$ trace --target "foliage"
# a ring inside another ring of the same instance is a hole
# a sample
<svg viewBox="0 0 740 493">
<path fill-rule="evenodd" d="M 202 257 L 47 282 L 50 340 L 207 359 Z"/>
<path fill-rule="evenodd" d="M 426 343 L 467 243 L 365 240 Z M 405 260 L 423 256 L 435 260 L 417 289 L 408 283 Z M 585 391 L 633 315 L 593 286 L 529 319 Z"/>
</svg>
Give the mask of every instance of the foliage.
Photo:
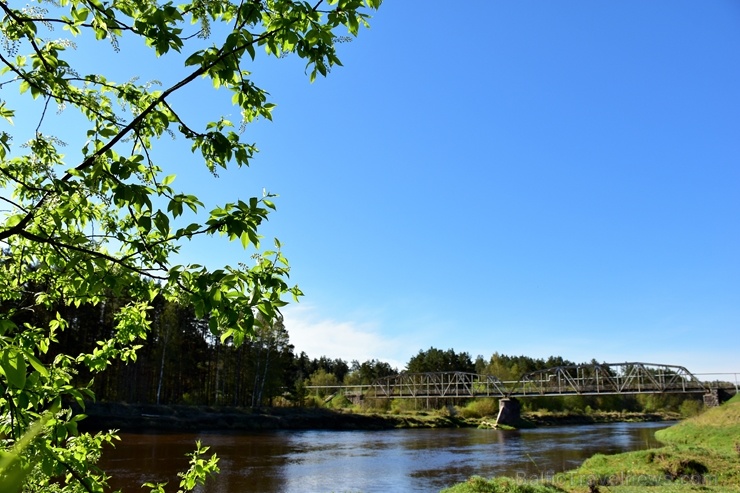
<svg viewBox="0 0 740 493">
<path fill-rule="evenodd" d="M 303 402 L 303 406 L 307 408 L 319 408 L 324 407 L 324 399 L 316 395 L 309 395 L 304 398 Z"/>
<path fill-rule="evenodd" d="M 353 360 L 349 371 L 344 378 L 345 385 L 368 385 L 381 378 L 398 375 L 398 371 L 388 363 L 373 359 L 360 363 L 356 360 Z"/>
<path fill-rule="evenodd" d="M 406 368 L 409 373 L 440 372 L 456 371 L 473 373 L 475 370 L 475 365 L 467 352 L 456 353 L 452 348 L 445 351 L 432 347 L 426 351 L 420 350 L 418 354 L 412 357 L 407 364 Z"/>
<path fill-rule="evenodd" d="M 563 366 L 572 366 L 574 363 L 559 356 L 551 356 L 545 360 L 541 358 L 534 358 L 522 355 L 518 356 L 511 356 L 494 352 L 491 357 L 487 365 L 482 369 L 482 373 L 497 376 L 500 380 L 507 381 L 515 381 L 525 374 L 534 371 Z M 481 361 L 476 363 L 481 366 L 483 362 Z"/>
<path fill-rule="evenodd" d="M 496 478 L 488 480 L 478 476 L 473 476 L 465 482 L 442 490 L 442 493 L 553 493 L 565 491 L 560 488 L 551 484 L 522 481 L 509 478 Z"/>
<path fill-rule="evenodd" d="M 310 389 L 315 395 L 322 398 L 328 395 L 333 394 L 336 390 L 329 387 L 336 387 L 340 384 L 336 376 L 332 373 L 327 372 L 324 368 L 320 368 L 310 376 L 308 380 L 308 386 L 324 387 L 328 387 L 330 388 L 324 388 Z"/>
<path fill-rule="evenodd" d="M 681 403 L 679 407 L 679 411 L 682 416 L 686 418 L 696 416 L 700 414 L 704 411 L 705 407 L 701 400 L 686 400 Z"/>
<path fill-rule="evenodd" d="M 587 460 L 578 470 L 555 477 L 569 484 L 579 483 L 578 479 L 597 478 L 600 484 L 617 493 L 628 493 L 640 491 L 650 482 L 651 490 L 656 492 L 709 491 L 723 492 L 740 490 L 740 468 L 734 448 L 736 439 L 740 434 L 740 398 L 736 397 L 719 407 L 710 409 L 699 415 L 657 432 L 656 437 L 669 446 L 661 448 L 608 456 L 599 454 Z"/>
<path fill-rule="evenodd" d="M 578 469 L 558 474 L 546 481 L 530 481 L 520 478 L 496 478 L 488 480 L 475 476 L 464 482 L 443 490 L 448 493 L 509 492 L 546 493 L 560 491 L 579 493 L 605 491 L 613 493 L 638 493 L 651 490 L 656 493 L 679 493 L 698 491 L 722 493 L 731 492 L 740 492 L 740 463 L 737 459 L 737 438 L 740 434 L 740 396 L 736 396 L 721 407 L 709 409 L 700 415 L 655 433 L 658 438 L 669 445 L 661 448 L 610 455 L 597 454 L 584 462 Z"/>
<path fill-rule="evenodd" d="M 475 418 L 494 417 L 498 415 L 499 408 L 498 401 L 492 398 L 481 398 L 472 400 L 465 405 L 460 411 L 460 414 L 465 418 Z"/>
<path fill-rule="evenodd" d="M 330 409 L 345 409 L 352 408 L 353 404 L 346 396 L 340 393 L 336 395 L 330 400 L 326 403 L 326 407 Z"/>
<path fill-rule="evenodd" d="M 637 395 L 636 398 L 641 410 L 645 412 L 653 412 L 661 410 L 665 410 L 678 411 L 682 402 L 687 399 L 693 400 L 693 396 L 689 396 L 677 394 L 644 394 L 642 395 Z"/>
<path fill-rule="evenodd" d="M 390 402 L 390 412 L 394 414 L 404 414 L 414 412 L 418 410 L 419 404 L 416 399 L 392 399 Z"/>
<path fill-rule="evenodd" d="M 220 168 L 248 166 L 257 150 L 236 131 L 232 122 L 216 114 L 208 123 L 186 121 L 179 105 L 189 100 L 181 97 L 199 77 L 229 92 L 245 126 L 259 118 L 270 119 L 274 105 L 267 100 L 267 93 L 252 82 L 248 67 L 260 52 L 280 58 L 289 54 L 304 59 L 311 80 L 340 64 L 335 47 L 340 28 L 355 36 L 367 20 L 367 10 L 377 8 L 382 0 L 319 0 L 315 4 L 286 0 L 232 2 L 228 0 L 191 0 L 178 6 L 168 2 L 116 0 L 65 0 L 17 7 L 1 1 L 0 86 L 7 95 L 12 89 L 21 95 L 0 103 L 0 113 L 6 125 L 0 133 L 0 278 L 0 431 L 3 466 L 0 490 L 15 491 L 21 482 L 25 491 L 103 491 L 107 477 L 94 466 L 104 444 L 114 440 L 113 434 L 79 434 L 76 425 L 83 416 L 70 411 L 70 402 L 83 406 L 93 395 L 89 383 L 78 384 L 79 377 L 93 377 L 113 364 L 137 361 L 137 352 L 158 317 L 151 315 L 159 299 L 191 309 L 211 338 L 209 343 L 239 345 L 254 334 L 256 319 L 274 320 L 288 295 L 301 296 L 300 290 L 287 284 L 289 267 L 276 239 L 274 251 L 261 251 L 259 229 L 274 206 L 271 193 L 217 205 L 210 209 L 194 194 L 173 187 L 175 176 L 164 171 L 174 165 L 154 150 L 161 137 L 170 136 L 185 141 L 199 161 L 215 176 Z M 116 81 L 106 73 L 85 73 L 84 58 L 73 53 L 77 42 L 94 47 L 97 39 L 119 50 L 139 40 L 167 63 L 169 77 L 173 66 L 183 62 L 177 80 L 161 90 L 153 82 Z M 198 264 L 177 265 L 177 256 L 186 241 L 219 236 L 240 242 L 255 262 L 214 269 Z M 194 456 L 195 475 L 184 476 L 181 490 L 190 492 L 216 465 Z M 73 351 L 55 349 L 65 331 L 96 333 Z M 11 132 L 14 117 L 21 107 L 25 118 L 35 114 L 35 128 L 25 136 L 21 128 Z M 56 131 L 79 131 L 75 149 L 62 153 L 65 144 Z M 99 322 L 83 328 L 75 315 L 84 311 L 100 313 Z M 167 354 L 159 353 L 160 369 L 167 364 Z"/>
<path fill-rule="evenodd" d="M 208 452 L 209 447 L 203 446 L 201 442 L 197 440 L 196 445 L 196 450 L 190 454 L 189 468 L 186 472 L 178 474 L 181 478 L 178 493 L 182 493 L 193 490 L 198 486 L 202 486 L 208 477 L 219 472 L 217 464 L 218 460 L 216 454 L 212 454 L 208 459 L 202 457 Z M 165 493 L 165 487 L 167 483 L 146 483 L 142 486 L 150 489 L 151 493 Z"/>
</svg>

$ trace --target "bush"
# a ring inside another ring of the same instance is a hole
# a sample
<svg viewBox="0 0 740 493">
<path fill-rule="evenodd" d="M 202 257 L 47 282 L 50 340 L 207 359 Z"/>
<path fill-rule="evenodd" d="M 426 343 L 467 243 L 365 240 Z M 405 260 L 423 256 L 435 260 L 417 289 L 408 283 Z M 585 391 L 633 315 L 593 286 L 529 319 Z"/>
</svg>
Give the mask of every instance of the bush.
<svg viewBox="0 0 740 493">
<path fill-rule="evenodd" d="M 314 395 L 308 395 L 310 396 L 306 396 L 304 403 L 305 407 L 310 408 L 317 408 L 324 407 L 324 403 L 322 398 Z"/>
<path fill-rule="evenodd" d="M 390 404 L 390 412 L 394 414 L 400 414 L 405 413 L 412 412 L 416 411 L 417 404 L 415 399 L 393 399 Z"/>
<path fill-rule="evenodd" d="M 352 403 L 345 395 L 341 394 L 336 394 L 332 399 L 327 402 L 327 407 L 334 409 L 342 409 L 352 407 Z"/>
<path fill-rule="evenodd" d="M 389 399 L 379 398 L 367 398 L 362 400 L 360 405 L 364 413 L 384 413 L 389 411 L 391 403 Z"/>
<path fill-rule="evenodd" d="M 496 416 L 498 413 L 498 400 L 491 398 L 486 398 L 482 399 L 478 399 L 468 402 L 460 411 L 461 416 L 465 418 L 481 418 L 489 416 Z"/>
<path fill-rule="evenodd" d="M 287 398 L 282 396 L 279 396 L 274 398 L 272 405 L 272 407 L 292 407 L 296 405 L 297 404 L 293 401 Z"/>
<path fill-rule="evenodd" d="M 681 416 L 686 418 L 698 415 L 704 410 L 703 402 L 696 400 L 685 400 L 680 404 L 679 409 Z"/>
</svg>

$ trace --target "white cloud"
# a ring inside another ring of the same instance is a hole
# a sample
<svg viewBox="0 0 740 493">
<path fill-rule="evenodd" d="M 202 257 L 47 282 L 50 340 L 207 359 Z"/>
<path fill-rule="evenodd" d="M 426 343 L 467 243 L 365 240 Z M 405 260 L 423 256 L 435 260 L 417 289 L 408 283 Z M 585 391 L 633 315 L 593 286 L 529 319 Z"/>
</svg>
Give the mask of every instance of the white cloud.
<svg viewBox="0 0 740 493">
<path fill-rule="evenodd" d="M 303 351 L 311 358 L 326 356 L 334 359 L 340 358 L 348 362 L 355 360 L 362 362 L 373 359 L 386 362 L 400 370 L 404 368 L 410 355 L 406 354 L 410 347 L 408 341 L 404 342 L 404 337 L 390 337 L 379 330 L 379 323 L 371 319 L 361 321 L 351 320 L 341 321 L 322 316 L 315 306 L 302 304 L 300 305 L 291 305 L 282 310 L 291 342 L 294 346 L 297 354 Z"/>
<path fill-rule="evenodd" d="M 510 355 L 522 354 L 533 357 L 562 356 L 577 363 L 588 362 L 593 358 L 601 362 L 616 363 L 631 361 L 684 366 L 692 373 L 740 372 L 734 355 L 730 349 L 698 344 L 690 351 L 683 350 L 675 344 L 640 344 L 631 339 L 603 339 L 559 336 L 552 340 L 522 337 L 522 331 L 513 331 L 514 336 L 506 338 L 506 330 L 500 334 L 480 336 L 460 330 L 434 328 L 434 321 L 421 321 L 412 324 L 403 324 L 395 319 L 393 329 L 388 329 L 381 313 L 345 316 L 341 318 L 328 315 L 318 306 L 303 303 L 290 305 L 283 310 L 287 330 L 297 353 L 304 351 L 311 358 L 321 357 L 340 358 L 348 362 L 357 360 L 361 362 L 374 359 L 386 362 L 402 371 L 410 358 L 420 350 L 433 346 L 443 349 L 452 348 L 459 352 L 468 351 L 474 359 L 479 353 L 487 360 L 495 350 Z M 409 329 L 409 325 L 418 329 Z"/>
</svg>

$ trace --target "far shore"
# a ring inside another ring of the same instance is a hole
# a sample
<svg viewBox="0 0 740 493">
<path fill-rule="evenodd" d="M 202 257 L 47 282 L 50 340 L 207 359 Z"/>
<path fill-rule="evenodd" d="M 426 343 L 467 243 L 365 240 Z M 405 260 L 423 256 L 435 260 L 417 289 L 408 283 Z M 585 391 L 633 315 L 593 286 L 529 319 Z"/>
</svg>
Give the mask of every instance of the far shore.
<svg viewBox="0 0 740 493">
<path fill-rule="evenodd" d="M 383 430 L 405 428 L 434 428 L 491 427 L 497 417 L 464 417 L 453 412 L 431 411 L 402 414 L 384 413 L 355 413 L 319 408 L 284 407 L 256 409 L 229 407 L 188 406 L 184 405 L 163 406 L 116 403 L 89 403 L 83 412 L 89 416 L 79 424 L 82 429 L 92 431 L 115 429 L 125 432 L 239 431 L 282 430 Z M 677 413 L 663 413 L 597 412 L 587 413 L 523 413 L 522 418 L 534 426 L 550 426 L 621 422 L 652 421 L 674 421 L 681 418 Z"/>
</svg>

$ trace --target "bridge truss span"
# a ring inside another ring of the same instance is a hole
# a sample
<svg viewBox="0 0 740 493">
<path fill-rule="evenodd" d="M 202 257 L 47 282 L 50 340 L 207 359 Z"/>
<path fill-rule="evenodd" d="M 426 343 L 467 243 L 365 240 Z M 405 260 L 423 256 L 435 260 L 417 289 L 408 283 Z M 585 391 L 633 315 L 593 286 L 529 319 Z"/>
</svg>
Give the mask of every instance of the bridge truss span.
<svg viewBox="0 0 740 493">
<path fill-rule="evenodd" d="M 435 398 L 465 398 L 488 397 L 502 398 L 574 395 L 602 395 L 656 393 L 707 393 L 710 389 L 708 384 L 703 383 L 683 366 L 638 362 L 560 366 L 526 373 L 518 381 L 503 381 L 494 376 L 463 372 L 402 373 L 377 380 L 362 391 L 363 397 L 412 399 Z"/>
<path fill-rule="evenodd" d="M 507 397 L 550 396 L 574 394 L 583 395 L 656 393 L 705 393 L 708 388 L 683 366 L 633 362 L 563 366 L 527 373 L 507 392 Z"/>
<path fill-rule="evenodd" d="M 371 389 L 375 398 L 408 398 L 415 399 L 432 397 L 437 398 L 461 397 L 465 398 L 478 397 L 505 397 L 507 392 L 507 385 L 494 376 L 463 372 L 430 372 L 428 373 L 402 373 L 398 375 L 379 379 L 372 384 Z"/>
</svg>

